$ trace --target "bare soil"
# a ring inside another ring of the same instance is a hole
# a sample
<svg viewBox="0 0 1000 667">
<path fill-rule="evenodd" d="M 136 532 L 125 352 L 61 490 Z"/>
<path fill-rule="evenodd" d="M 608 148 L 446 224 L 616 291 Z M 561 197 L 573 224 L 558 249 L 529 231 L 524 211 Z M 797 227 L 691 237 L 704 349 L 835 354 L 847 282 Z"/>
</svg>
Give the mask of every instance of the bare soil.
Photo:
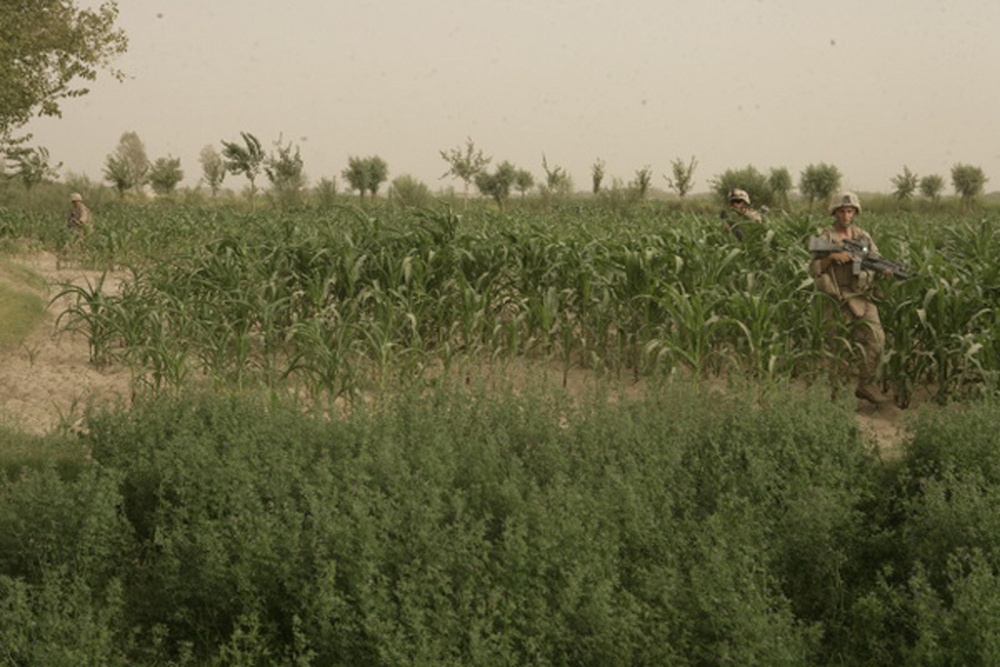
<svg viewBox="0 0 1000 667">
<path fill-rule="evenodd" d="M 78 427 L 86 406 L 109 401 L 127 400 L 130 393 L 130 375 L 127 369 L 118 368 L 98 369 L 89 363 L 89 343 L 84 333 L 61 330 L 55 325 L 58 318 L 70 302 L 67 297 L 48 304 L 45 321 L 20 344 L 0 352 L 0 422 L 30 433 L 43 434 L 62 428 Z M 42 277 L 49 287 L 40 294 L 47 301 L 59 294 L 66 283 L 86 286 L 89 280 L 92 284 L 100 279 L 102 272 L 85 270 L 77 266 L 61 266 L 55 256 L 47 252 L 13 257 L 13 261 Z M 12 281 L 10 277 L 0 276 L 1 280 L 14 289 L 39 291 L 32 286 Z M 106 289 L 117 289 L 121 277 L 109 276 L 105 282 Z"/>
<path fill-rule="evenodd" d="M 79 427 L 86 406 L 118 401 L 127 402 L 130 395 L 130 372 L 120 367 L 99 369 L 90 364 L 88 339 L 83 333 L 64 330 L 55 323 L 69 304 L 69 296 L 49 303 L 44 322 L 18 346 L 0 352 L 0 421 L 27 432 L 38 434 Z M 890 456 L 906 435 L 906 416 L 918 409 L 924 409 L 926 402 L 917 397 L 912 408 L 904 411 L 891 404 L 875 406 L 859 400 L 856 416 L 861 431 L 876 444 L 884 455 Z M 86 286 L 100 280 L 102 273 L 70 264 L 64 265 L 51 253 L 33 253 L 13 257 L 13 261 L 43 278 L 48 286 L 42 298 L 51 299 L 67 284 Z M 562 371 L 552 372 L 553 380 L 565 385 L 569 392 L 584 392 L 593 380 L 587 371 L 572 369 L 564 377 Z M 105 289 L 117 290 L 124 275 L 109 274 L 105 279 Z M 10 276 L 0 275 L 0 280 L 16 289 L 37 289 L 23 283 L 14 282 Z"/>
</svg>

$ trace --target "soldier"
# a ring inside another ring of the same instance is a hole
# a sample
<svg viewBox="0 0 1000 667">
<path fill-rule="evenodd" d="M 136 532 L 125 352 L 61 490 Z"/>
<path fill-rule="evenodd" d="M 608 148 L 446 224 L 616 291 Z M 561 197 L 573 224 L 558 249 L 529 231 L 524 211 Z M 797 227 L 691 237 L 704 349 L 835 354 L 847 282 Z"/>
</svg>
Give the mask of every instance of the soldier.
<svg viewBox="0 0 1000 667">
<path fill-rule="evenodd" d="M 855 393 L 856 397 L 878 404 L 891 400 L 875 385 L 875 378 L 880 364 L 886 337 L 880 321 L 879 311 L 873 298 L 875 272 L 863 269 L 855 276 L 851 255 L 845 251 L 814 258 L 809 265 L 809 271 L 818 290 L 834 299 L 824 304 L 824 317 L 829 326 L 829 337 L 835 335 L 838 322 L 847 323 L 864 352 Z M 854 239 L 868 246 L 872 252 L 878 252 L 871 235 L 854 225 L 854 218 L 861 213 L 861 202 L 855 193 L 843 192 L 831 201 L 830 212 L 834 219 L 833 225 L 821 231 L 818 235 L 825 240 L 839 244 L 845 239 Z M 837 375 L 843 375 L 844 368 L 840 368 Z M 834 377 L 835 384 L 840 377 Z"/>
<path fill-rule="evenodd" d="M 90 210 L 83 202 L 82 196 L 78 193 L 72 193 L 70 196 L 71 206 L 67 218 L 67 224 L 70 231 L 78 238 L 82 237 L 90 230 L 92 222 L 92 214 Z"/>
<path fill-rule="evenodd" d="M 748 193 L 741 189 L 731 189 L 728 195 L 729 208 L 722 211 L 720 215 L 724 222 L 724 228 L 727 232 L 731 232 L 738 240 L 742 240 L 744 236 L 744 231 L 741 227 L 748 222 L 760 224 L 763 220 L 761 214 L 750 207 L 750 198 Z"/>
</svg>

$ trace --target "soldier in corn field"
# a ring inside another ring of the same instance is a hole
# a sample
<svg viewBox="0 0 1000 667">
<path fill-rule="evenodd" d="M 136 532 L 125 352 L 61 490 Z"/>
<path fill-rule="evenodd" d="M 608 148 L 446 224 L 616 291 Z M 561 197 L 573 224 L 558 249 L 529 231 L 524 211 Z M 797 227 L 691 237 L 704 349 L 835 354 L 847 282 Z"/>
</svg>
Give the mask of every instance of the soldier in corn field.
<svg viewBox="0 0 1000 667">
<path fill-rule="evenodd" d="M 92 214 L 89 208 L 84 204 L 82 196 L 78 193 L 72 193 L 70 196 L 71 206 L 67 216 L 67 224 L 70 231 L 76 238 L 82 238 L 85 234 L 89 232 L 92 224 Z"/>
<path fill-rule="evenodd" d="M 742 240 L 745 234 L 742 226 L 746 224 L 761 224 L 763 219 L 760 213 L 750 207 L 751 200 L 749 195 L 745 190 L 736 188 L 729 191 L 728 196 L 729 208 L 722 211 L 720 215 L 724 223 L 724 229 L 734 235 L 738 240 Z"/>
<path fill-rule="evenodd" d="M 890 400 L 874 382 L 880 365 L 885 342 L 885 336 L 874 297 L 876 272 L 869 270 L 854 271 L 852 254 L 844 250 L 813 258 L 809 266 L 809 272 L 818 290 L 834 299 L 824 303 L 824 318 L 828 325 L 828 336 L 835 336 L 838 323 L 848 324 L 855 340 L 863 350 L 855 393 L 857 397 L 876 404 L 884 403 Z M 833 224 L 819 233 L 821 239 L 839 244 L 846 239 L 853 239 L 862 243 L 875 253 L 879 252 L 869 234 L 854 224 L 854 218 L 862 213 L 860 200 L 854 192 L 845 192 L 835 196 L 830 205 L 830 213 L 834 219 Z M 835 365 L 834 385 L 838 384 L 847 373 L 842 363 Z"/>
</svg>

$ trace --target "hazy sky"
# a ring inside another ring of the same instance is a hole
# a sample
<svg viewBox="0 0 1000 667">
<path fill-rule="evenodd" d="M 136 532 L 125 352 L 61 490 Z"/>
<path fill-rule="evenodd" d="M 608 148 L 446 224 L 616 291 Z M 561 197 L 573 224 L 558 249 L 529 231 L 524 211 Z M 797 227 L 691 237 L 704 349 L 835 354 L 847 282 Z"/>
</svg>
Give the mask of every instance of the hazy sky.
<svg viewBox="0 0 1000 667">
<path fill-rule="evenodd" d="M 63 119 L 36 119 L 27 128 L 63 169 L 101 180 L 104 161 L 125 131 L 137 131 L 151 158 L 179 156 L 188 186 L 200 179 L 199 150 L 251 131 L 270 151 L 279 137 L 299 145 L 310 183 L 340 175 L 350 156 L 381 156 L 389 165 L 389 179 L 408 174 L 436 189 L 462 183 L 439 178 L 448 169 L 439 151 L 462 146 L 468 136 L 496 162 L 507 160 L 543 179 L 542 158 L 569 171 L 577 190 L 590 190 L 591 167 L 598 158 L 605 160 L 607 179 L 633 180 L 636 171 L 650 165 L 656 187 L 666 188 L 672 160 L 697 158 L 695 191 L 729 168 L 789 168 L 795 182 L 805 165 L 827 161 L 841 169 L 847 188 L 891 192 L 891 178 L 907 166 L 918 175 L 941 174 L 950 188 L 950 168 L 958 162 L 981 167 L 989 179 L 986 191 L 1000 189 L 1000 84 L 1000 3 L 995 0 L 629 0 L 121 0 L 119 23 L 130 39 L 129 52 L 117 62 L 129 77 L 123 84 L 103 75 L 85 98 L 65 101 Z M 225 186 L 242 188 L 246 179 L 228 176 Z"/>
</svg>

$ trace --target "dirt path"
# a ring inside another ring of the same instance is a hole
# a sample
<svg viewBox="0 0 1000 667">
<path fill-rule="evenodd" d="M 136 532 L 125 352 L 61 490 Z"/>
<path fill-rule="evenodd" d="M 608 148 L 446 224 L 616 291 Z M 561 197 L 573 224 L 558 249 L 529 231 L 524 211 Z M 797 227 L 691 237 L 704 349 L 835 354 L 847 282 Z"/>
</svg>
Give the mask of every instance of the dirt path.
<svg viewBox="0 0 1000 667">
<path fill-rule="evenodd" d="M 99 370 L 89 364 L 89 346 L 86 336 L 79 333 L 61 332 L 56 329 L 56 319 L 68 304 L 65 299 L 48 306 L 44 324 L 36 329 L 21 345 L 0 353 L 0 421 L 29 433 L 42 434 L 61 428 L 78 425 L 88 402 L 112 401 L 129 397 L 129 371 L 119 368 Z M 101 272 L 84 270 L 76 266 L 59 266 L 55 256 L 47 252 L 10 258 L 14 263 L 29 269 L 43 278 L 48 284 L 47 291 L 40 294 L 46 302 L 59 293 L 66 282 L 85 286 L 88 280 L 93 283 L 100 279 Z M 117 290 L 117 282 L 112 276 L 104 282 L 107 287 Z M 32 289 L 24 284 L 11 284 L 16 289 Z"/>
<path fill-rule="evenodd" d="M 87 404 L 128 399 L 130 392 L 128 370 L 120 368 L 96 369 L 89 362 L 88 342 L 83 334 L 56 330 L 56 318 L 68 306 L 68 298 L 49 305 L 45 322 L 23 344 L 0 355 L 0 421 L 32 433 L 40 434 L 78 425 Z M 890 454 L 905 437 L 905 419 L 912 410 L 903 411 L 892 405 L 875 407 L 859 400 L 857 419 L 862 432 L 878 444 L 883 453 Z M 50 299 L 60 292 L 64 283 L 84 286 L 99 280 L 102 272 L 86 270 L 74 265 L 60 266 L 55 256 L 47 252 L 13 257 L 13 262 L 29 269 L 46 280 L 49 286 L 42 298 Z M 573 370 L 568 377 L 567 389 L 583 391 L 590 379 L 586 371 Z M 123 276 L 110 275 L 105 281 L 106 288 L 116 290 Z M 31 289 L 21 283 L 17 289 Z"/>
</svg>

